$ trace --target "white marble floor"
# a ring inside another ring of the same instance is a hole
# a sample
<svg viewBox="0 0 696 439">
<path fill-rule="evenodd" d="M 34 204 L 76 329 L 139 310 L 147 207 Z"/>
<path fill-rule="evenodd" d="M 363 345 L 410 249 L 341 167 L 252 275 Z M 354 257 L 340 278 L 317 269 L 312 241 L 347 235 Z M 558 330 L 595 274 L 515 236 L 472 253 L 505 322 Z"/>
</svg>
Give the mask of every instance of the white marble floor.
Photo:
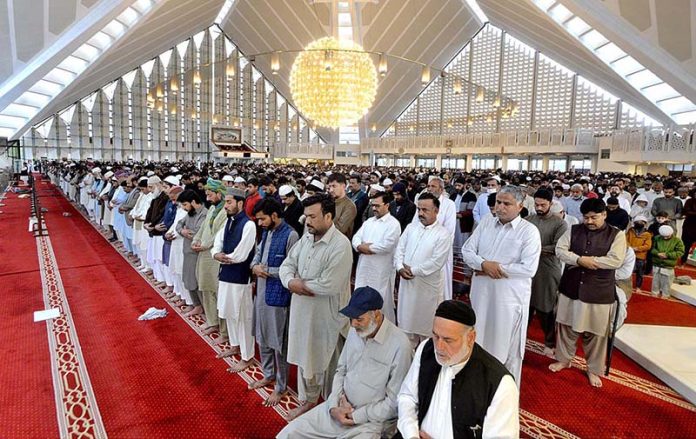
<svg viewBox="0 0 696 439">
<path fill-rule="evenodd" d="M 696 306 L 696 281 L 695 279 L 691 285 L 683 285 L 673 284 L 671 288 L 671 294 L 675 297 L 683 301 L 692 305 Z"/>
<path fill-rule="evenodd" d="M 615 344 L 618 349 L 659 378 L 665 383 L 692 403 L 696 405 L 696 328 L 648 325 L 626 324 L 618 331 Z"/>
</svg>

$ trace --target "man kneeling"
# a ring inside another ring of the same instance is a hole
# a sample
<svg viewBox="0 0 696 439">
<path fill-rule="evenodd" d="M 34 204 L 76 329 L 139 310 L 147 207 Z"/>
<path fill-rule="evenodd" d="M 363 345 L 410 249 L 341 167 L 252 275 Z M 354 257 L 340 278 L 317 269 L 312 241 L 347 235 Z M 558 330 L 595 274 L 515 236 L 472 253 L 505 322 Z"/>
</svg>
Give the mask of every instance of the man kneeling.
<svg viewBox="0 0 696 439">
<path fill-rule="evenodd" d="M 392 323 L 384 318 L 382 312 L 383 298 L 377 290 L 367 286 L 355 290 L 348 305 L 339 312 L 350 318 L 352 328 L 349 333 L 339 360 L 330 396 L 326 401 L 291 422 L 278 434 L 277 438 L 379 438 L 384 430 L 392 429 L 397 414 L 396 399 L 402 382 L 410 366 L 412 355 L 411 345 L 406 335 Z"/>
<path fill-rule="evenodd" d="M 421 343 L 416 352 L 413 363 L 403 384 L 398 399 L 399 418 L 397 427 L 403 438 L 409 439 L 489 438 L 519 438 L 519 393 L 512 376 L 498 360 L 475 343 L 476 333 L 473 327 L 476 320 L 474 312 L 468 305 L 459 301 L 449 300 L 441 303 L 436 310 L 433 326 L 433 337 Z"/>
</svg>

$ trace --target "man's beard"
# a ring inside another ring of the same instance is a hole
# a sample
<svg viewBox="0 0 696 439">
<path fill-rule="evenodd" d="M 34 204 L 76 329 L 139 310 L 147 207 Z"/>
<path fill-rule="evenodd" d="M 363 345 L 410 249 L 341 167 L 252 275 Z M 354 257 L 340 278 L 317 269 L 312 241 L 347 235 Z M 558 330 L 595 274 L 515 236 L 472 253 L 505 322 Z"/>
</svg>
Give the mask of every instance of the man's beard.
<svg viewBox="0 0 696 439">
<path fill-rule="evenodd" d="M 442 360 L 437 354 L 437 350 L 435 357 L 438 364 L 443 367 L 453 366 L 454 365 L 460 363 L 469 356 L 469 350 L 465 343 L 462 347 L 462 350 L 448 360 Z"/>
<path fill-rule="evenodd" d="M 356 330 L 356 332 L 362 339 L 366 338 L 373 333 L 374 333 L 377 328 L 377 323 L 375 319 L 373 319 L 369 325 L 367 327 L 360 330 Z"/>
<path fill-rule="evenodd" d="M 152 192 L 155 198 L 159 197 L 159 195 L 163 192 L 159 189 L 156 189 Z"/>
<path fill-rule="evenodd" d="M 548 215 L 548 214 L 550 210 L 551 209 L 544 211 L 541 210 L 535 209 L 536 215 L 540 216 L 541 217 Z"/>
</svg>

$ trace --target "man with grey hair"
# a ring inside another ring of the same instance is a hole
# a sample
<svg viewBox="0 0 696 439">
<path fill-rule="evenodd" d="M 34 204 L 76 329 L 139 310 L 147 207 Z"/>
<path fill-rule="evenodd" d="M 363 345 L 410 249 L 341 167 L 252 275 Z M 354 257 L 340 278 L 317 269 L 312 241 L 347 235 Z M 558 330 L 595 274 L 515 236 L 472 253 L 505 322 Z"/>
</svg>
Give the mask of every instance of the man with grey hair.
<svg viewBox="0 0 696 439">
<path fill-rule="evenodd" d="M 532 279 L 537 270 L 541 251 L 541 240 L 538 228 L 520 217 L 525 195 L 523 189 L 516 186 L 505 186 L 496 194 L 495 215 L 485 216 L 462 248 L 462 260 L 475 271 L 471 284 L 471 304 L 480 321 L 477 327 L 477 342 L 506 366 L 515 378 L 516 384 L 520 385 L 522 362 L 525 348 L 531 292 Z"/>
<path fill-rule="evenodd" d="M 583 188 L 581 184 L 576 183 L 571 186 L 570 191 L 570 195 L 562 199 L 562 201 L 566 214 L 575 217 L 580 223 L 583 219 L 583 215 L 580 211 L 580 206 L 585 198 L 583 195 Z"/>
</svg>

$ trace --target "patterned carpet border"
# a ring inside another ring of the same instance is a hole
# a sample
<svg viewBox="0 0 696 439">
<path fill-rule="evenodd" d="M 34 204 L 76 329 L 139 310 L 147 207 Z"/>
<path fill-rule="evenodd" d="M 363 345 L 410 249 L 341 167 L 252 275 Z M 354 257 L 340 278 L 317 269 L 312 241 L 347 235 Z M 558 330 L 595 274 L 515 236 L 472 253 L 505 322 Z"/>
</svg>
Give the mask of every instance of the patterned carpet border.
<svg viewBox="0 0 696 439">
<path fill-rule="evenodd" d="M 696 412 L 696 406 L 687 401 L 678 393 L 666 386 L 645 379 L 617 369 L 611 368 L 608 376 L 603 376 L 602 378 L 616 383 L 661 400 L 690 411 Z M 529 352 L 545 356 L 544 351 L 544 344 L 533 340 L 527 339 L 526 350 Z M 585 371 L 587 370 L 587 365 L 585 359 L 576 355 L 571 362 L 572 367 Z"/>
<path fill-rule="evenodd" d="M 37 236 L 36 241 L 41 277 L 45 309 L 59 308 L 60 316 L 46 321 L 52 369 L 58 423 L 61 438 L 107 438 L 81 350 L 78 338 L 51 242 L 49 236 Z"/>
</svg>

